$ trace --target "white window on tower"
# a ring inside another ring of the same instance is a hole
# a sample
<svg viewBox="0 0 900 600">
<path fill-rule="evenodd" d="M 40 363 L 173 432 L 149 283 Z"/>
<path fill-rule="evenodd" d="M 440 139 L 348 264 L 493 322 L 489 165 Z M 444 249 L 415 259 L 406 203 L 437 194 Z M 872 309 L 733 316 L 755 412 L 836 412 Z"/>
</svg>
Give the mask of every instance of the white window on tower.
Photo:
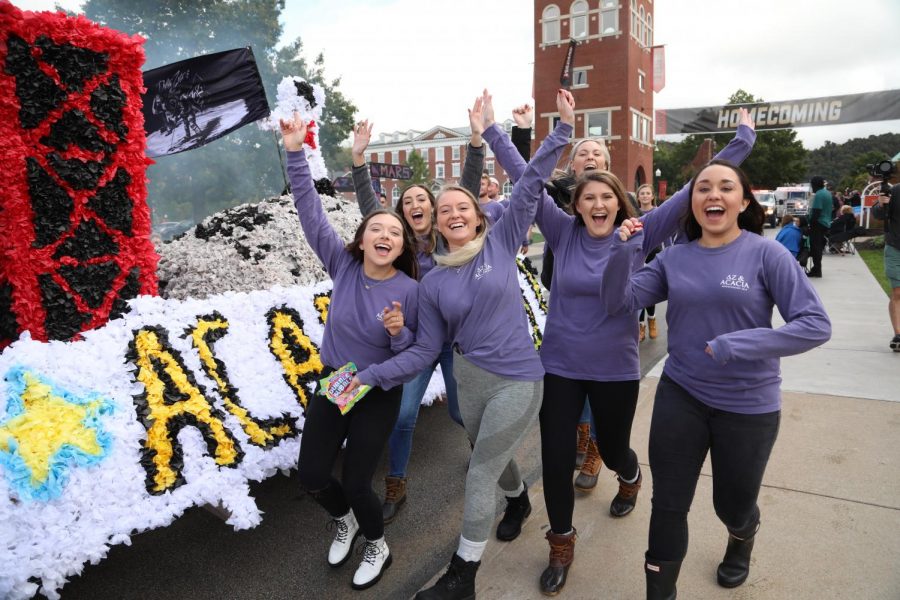
<svg viewBox="0 0 900 600">
<path fill-rule="evenodd" d="M 574 68 L 573 71 L 573 87 L 577 88 L 580 87 L 588 87 L 588 69 L 584 68 Z"/>
<path fill-rule="evenodd" d="M 608 138 L 611 135 L 610 130 L 610 111 L 595 111 L 586 113 L 584 118 L 585 124 L 585 137 L 604 137 Z"/>
<path fill-rule="evenodd" d="M 570 34 L 572 38 L 579 39 L 587 36 L 588 32 L 588 20 L 587 16 L 588 10 L 588 3 L 583 0 L 577 0 L 571 4 L 570 15 Z"/>
<path fill-rule="evenodd" d="M 618 11 L 619 9 L 618 0 L 600 0 L 600 7 L 601 11 L 600 18 L 600 32 L 601 36 L 617 34 L 619 29 L 618 20 Z"/>
<path fill-rule="evenodd" d="M 645 74 L 641 71 L 639 69 L 638 74 L 638 87 L 641 92 L 645 91 Z"/>
<path fill-rule="evenodd" d="M 542 19 L 543 25 L 542 29 L 543 33 L 543 43 L 547 44 L 559 42 L 561 36 L 560 29 L 560 9 L 555 5 L 549 5 L 544 10 L 542 14 Z"/>
</svg>

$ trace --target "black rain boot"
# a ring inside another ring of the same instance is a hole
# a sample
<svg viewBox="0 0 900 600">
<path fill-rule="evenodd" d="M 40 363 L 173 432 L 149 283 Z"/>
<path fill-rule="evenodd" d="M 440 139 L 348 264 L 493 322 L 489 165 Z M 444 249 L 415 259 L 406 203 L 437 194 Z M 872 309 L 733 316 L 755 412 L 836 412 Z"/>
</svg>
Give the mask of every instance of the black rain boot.
<svg viewBox="0 0 900 600">
<path fill-rule="evenodd" d="M 515 539 L 520 535 L 523 522 L 530 514 L 532 509 L 528 495 L 528 490 L 527 485 L 523 481 L 524 488 L 523 492 L 517 497 L 507 497 L 507 506 L 503 517 L 497 526 L 496 535 L 497 539 L 503 541 L 511 541 Z"/>
<path fill-rule="evenodd" d="M 738 538 L 729 532 L 729 537 L 725 555 L 717 570 L 717 581 L 720 586 L 727 588 L 737 587 L 745 582 L 749 574 L 750 560 L 759 523 L 756 528 L 751 535 L 745 538 Z"/>
<path fill-rule="evenodd" d="M 677 596 L 676 582 L 681 568 L 682 561 L 662 561 L 651 558 L 645 554 L 646 600 L 675 600 Z"/>
<path fill-rule="evenodd" d="M 481 562 L 465 561 L 455 553 L 446 572 L 438 580 L 435 585 L 428 589 L 417 593 L 414 600 L 475 600 L 475 577 Z"/>
</svg>

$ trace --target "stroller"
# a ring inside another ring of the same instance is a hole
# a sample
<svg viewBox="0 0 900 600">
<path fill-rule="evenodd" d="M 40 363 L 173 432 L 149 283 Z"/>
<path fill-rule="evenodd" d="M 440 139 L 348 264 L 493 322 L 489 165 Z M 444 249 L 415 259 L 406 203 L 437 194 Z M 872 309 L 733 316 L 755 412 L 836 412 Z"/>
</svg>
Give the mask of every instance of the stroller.
<svg viewBox="0 0 900 600">
<path fill-rule="evenodd" d="M 833 221 L 826 237 L 826 251 L 830 254 L 842 255 L 849 254 L 855 254 L 855 248 L 852 242 L 854 238 L 863 234 L 865 230 L 857 225 L 856 219 L 851 207 L 846 206 L 841 209 L 841 215 Z"/>
</svg>

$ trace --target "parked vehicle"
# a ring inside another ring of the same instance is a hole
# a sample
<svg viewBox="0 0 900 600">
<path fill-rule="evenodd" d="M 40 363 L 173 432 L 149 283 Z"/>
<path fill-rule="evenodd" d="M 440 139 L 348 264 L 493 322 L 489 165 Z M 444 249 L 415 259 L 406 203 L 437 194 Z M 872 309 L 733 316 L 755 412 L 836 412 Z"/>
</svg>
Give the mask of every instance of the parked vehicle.
<svg viewBox="0 0 900 600">
<path fill-rule="evenodd" d="M 189 230 L 194 224 L 194 220 L 183 220 L 185 221 L 171 222 L 163 222 L 153 225 L 153 233 L 158 234 L 163 241 L 169 241 Z"/>
<path fill-rule="evenodd" d="M 776 213 L 776 219 L 780 220 L 785 214 L 793 216 L 803 216 L 807 214 L 812 195 L 811 189 L 809 184 L 793 184 L 779 187 L 775 189 Z"/>
<path fill-rule="evenodd" d="M 775 228 L 780 220 L 777 214 L 776 207 L 776 201 L 774 192 L 770 190 L 753 190 L 753 194 L 765 211 L 765 224 L 768 224 L 770 227 Z"/>
</svg>

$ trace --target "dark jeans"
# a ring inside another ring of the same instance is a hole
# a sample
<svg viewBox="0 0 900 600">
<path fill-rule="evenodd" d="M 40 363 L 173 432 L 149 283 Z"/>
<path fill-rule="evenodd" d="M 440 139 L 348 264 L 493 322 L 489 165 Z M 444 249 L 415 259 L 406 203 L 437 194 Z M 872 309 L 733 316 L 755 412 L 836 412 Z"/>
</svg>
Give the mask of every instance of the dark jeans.
<svg viewBox="0 0 900 600">
<path fill-rule="evenodd" d="M 738 537 L 753 535 L 759 520 L 758 496 L 766 466 L 778 432 L 781 411 L 762 414 L 742 414 L 712 408 L 698 400 L 664 374 L 658 384 L 651 424 L 649 444 L 649 458 L 653 481 L 652 513 L 650 523 L 648 556 L 657 560 L 680 561 L 686 555 L 688 544 L 688 525 L 687 518 L 703 463 L 708 451 L 711 456 L 714 507 L 717 515 L 731 533 Z"/>
<path fill-rule="evenodd" d="M 380 501 L 372 487 L 372 479 L 399 412 L 402 385 L 387 391 L 375 387 L 345 415 L 341 415 L 339 408 L 317 392 L 309 400 L 301 443 L 299 463 L 299 478 L 301 486 L 333 517 L 343 516 L 352 508 L 364 535 L 369 541 L 383 537 L 383 521 Z M 345 438 L 347 442 L 343 458 L 343 469 L 340 483 L 332 474 L 337 455 Z M 323 372 L 323 378 L 330 369 Z"/>
<path fill-rule="evenodd" d="M 826 234 L 829 229 L 817 222 L 813 222 L 811 226 L 810 249 L 810 254 L 812 259 L 813 265 L 810 271 L 811 274 L 822 275 L 822 258 L 826 243 Z"/>
<path fill-rule="evenodd" d="M 639 380 L 611 382 L 571 379 L 547 373 L 544 379 L 544 398 L 540 413 L 541 445 L 545 501 L 552 530 L 561 534 L 571 530 L 574 505 L 574 493 L 572 473 L 576 453 L 577 429 L 587 395 L 593 416 L 599 453 L 609 469 L 630 480 L 638 471 L 637 457 L 630 445 L 630 436 L 639 388 Z"/>
</svg>

